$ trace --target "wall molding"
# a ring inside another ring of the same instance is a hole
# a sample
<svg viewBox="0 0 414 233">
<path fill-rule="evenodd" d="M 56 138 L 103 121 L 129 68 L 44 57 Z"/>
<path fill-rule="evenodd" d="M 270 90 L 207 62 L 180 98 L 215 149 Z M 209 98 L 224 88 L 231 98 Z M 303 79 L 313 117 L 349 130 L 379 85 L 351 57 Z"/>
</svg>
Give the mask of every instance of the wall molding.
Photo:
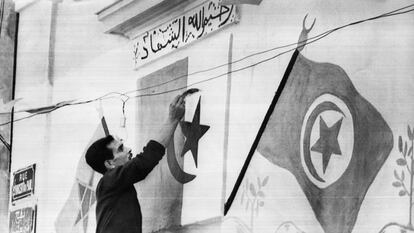
<svg viewBox="0 0 414 233">
<path fill-rule="evenodd" d="M 97 12 L 98 20 L 104 24 L 105 29 L 105 33 L 121 35 L 130 39 L 133 39 L 137 34 L 136 32 L 157 21 L 164 17 L 172 16 L 177 9 L 183 9 L 194 2 L 190 0 L 119 0 Z"/>
</svg>

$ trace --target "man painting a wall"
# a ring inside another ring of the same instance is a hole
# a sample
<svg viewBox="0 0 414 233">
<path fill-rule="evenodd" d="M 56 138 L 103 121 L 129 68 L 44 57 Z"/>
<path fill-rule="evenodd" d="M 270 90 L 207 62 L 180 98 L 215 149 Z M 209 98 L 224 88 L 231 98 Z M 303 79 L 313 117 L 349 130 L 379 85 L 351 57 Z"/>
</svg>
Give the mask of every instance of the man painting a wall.
<svg viewBox="0 0 414 233">
<path fill-rule="evenodd" d="M 413 100 L 413 4 L 407 0 L 288 1 L 218 0 L 172 1 L 133 0 L 39 1 L 20 8 L 19 41 L 16 82 L 16 98 L 24 98 L 18 103 L 15 119 L 30 117 L 14 124 L 12 173 L 36 162 L 36 188 L 34 199 L 38 207 L 36 232 L 91 233 L 121 221 L 116 232 L 126 232 L 121 227 L 140 228 L 146 233 L 199 233 L 214 232 L 283 233 L 288 232 L 343 233 L 388 232 L 389 228 L 412 232 L 413 137 L 412 120 L 414 115 Z M 202 97 L 187 100 L 185 117 L 175 133 L 175 140 L 162 150 L 150 142 L 141 158 L 150 157 L 152 170 L 143 181 L 143 175 L 125 184 L 120 177 L 128 166 L 135 164 L 127 147 L 120 146 L 125 142 L 136 152 L 144 147 L 155 131 L 163 122 L 168 105 L 175 95 L 191 87 L 203 89 Z M 85 149 L 93 142 L 107 134 L 99 128 L 100 136 L 89 140 L 97 122 L 94 103 L 105 106 L 105 115 L 111 134 L 116 135 L 119 127 L 124 141 L 108 138 L 103 148 L 110 152 L 95 170 L 106 173 L 97 190 L 89 172 L 80 182 L 81 173 L 76 171 L 77 162 L 85 160 Z M 252 145 L 274 94 L 280 88 L 283 92 L 271 115 L 256 150 Z M 222 211 L 250 150 L 254 154 L 226 216 Z M 131 216 L 121 219 L 124 214 L 117 214 L 117 205 L 125 205 L 128 200 L 133 202 Z M 48 106 L 53 103 L 60 103 L 49 107 L 45 115 L 25 109 Z M 309 32 L 308 40 L 298 37 L 302 28 Z M 100 202 L 95 217 L 95 190 Z M 154 156 L 147 156 L 147 149 L 156 151 Z M 128 193 L 117 192 L 122 185 Z M 140 206 L 141 217 L 137 211 L 138 199 Z M 120 128 L 120 117 L 124 126 Z"/>
<path fill-rule="evenodd" d="M 140 207 L 137 198 L 137 194 L 133 185 L 146 177 L 158 163 L 164 154 L 166 148 L 169 144 L 171 139 L 180 119 L 184 116 L 185 108 L 185 94 L 176 97 L 170 105 L 169 114 L 165 123 L 159 133 L 143 148 L 143 153 L 132 159 L 131 149 L 123 145 L 122 140 L 116 139 L 110 135 L 95 142 L 88 149 L 86 155 L 86 161 L 94 170 L 104 175 L 99 182 L 96 193 L 97 197 L 97 206 L 96 210 L 97 222 L 97 233 L 124 232 L 129 232 L 133 233 L 142 232 L 142 219 Z"/>
</svg>

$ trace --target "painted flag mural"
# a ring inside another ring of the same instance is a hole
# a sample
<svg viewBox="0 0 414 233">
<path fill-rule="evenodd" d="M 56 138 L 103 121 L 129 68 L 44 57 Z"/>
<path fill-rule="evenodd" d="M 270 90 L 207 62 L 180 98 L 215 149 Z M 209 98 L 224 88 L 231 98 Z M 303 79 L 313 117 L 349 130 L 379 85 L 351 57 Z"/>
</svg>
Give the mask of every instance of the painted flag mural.
<svg viewBox="0 0 414 233">
<path fill-rule="evenodd" d="M 160 162 L 145 179 L 135 184 L 143 216 L 143 232 L 167 232 L 184 231 L 182 219 L 189 215 L 199 215 L 202 211 L 196 198 L 188 194 L 189 185 L 200 191 L 199 181 L 205 178 L 202 170 L 211 159 L 207 159 L 204 153 L 206 148 L 204 143 L 211 138 L 213 129 L 204 117 L 207 111 L 206 107 L 203 103 L 204 98 L 195 93 L 186 97 L 186 115 L 180 122 L 170 143 L 166 149 L 166 153 Z M 184 92 L 187 87 L 188 63 L 188 57 L 161 68 L 145 76 L 137 81 L 138 89 L 147 88 L 142 92 L 143 97 L 137 100 L 137 149 L 140 150 L 158 131 L 168 116 L 169 105 L 174 97 Z M 196 199 L 197 203 L 186 208 L 185 198 L 190 201 Z M 209 195 L 204 190 L 204 194 L 196 197 L 203 198 Z M 192 165 L 196 168 L 191 170 L 187 167 Z M 219 203 L 209 203 L 213 205 L 219 207 Z M 205 186 L 210 184 L 201 183 Z"/>
<path fill-rule="evenodd" d="M 345 71 L 338 65 L 327 63 L 318 63 L 306 58 L 296 49 L 290 63 L 294 65 L 288 68 L 289 76 L 261 137 L 249 168 L 237 194 L 233 208 L 229 215 L 244 220 L 245 226 L 240 232 L 302 232 L 302 229 L 289 220 L 297 218 L 301 219 L 301 225 L 309 227 L 307 232 L 350 233 L 355 225 L 360 207 L 369 188 L 393 148 L 393 133 L 379 112 L 355 88 Z M 274 219 L 272 225 L 262 219 Z M 300 209 L 291 209 L 295 206 L 305 206 Z"/>
<path fill-rule="evenodd" d="M 160 162 L 145 179 L 135 184 L 143 216 L 143 232 L 152 232 L 178 225 L 181 223 L 181 218 L 183 195 L 183 184 L 191 181 L 195 179 L 195 175 L 184 172 L 183 161 L 181 154 L 184 143 L 184 137 L 179 126 L 177 128 L 174 139 L 167 149 L 163 158 Z M 140 151 L 152 137 L 158 133 L 158 131 L 168 115 L 168 110 L 170 102 L 175 96 L 184 92 L 180 90 L 159 95 L 151 95 L 151 93 L 161 93 L 168 90 L 172 90 L 187 86 L 188 59 L 183 59 L 164 67 L 138 80 L 137 85 L 138 89 L 152 87 L 145 90 L 141 93 L 150 95 L 137 99 L 137 120 L 138 124 L 137 133 L 137 150 Z M 156 85 L 161 83 L 168 83 L 164 85 Z"/>
<path fill-rule="evenodd" d="M 76 174 L 76 178 L 71 191 L 70 195 L 55 222 L 55 228 L 57 233 L 78 233 L 95 232 L 96 226 L 95 211 L 96 201 L 95 188 L 101 176 L 100 174 L 95 172 L 87 164 L 84 156 L 88 147 L 97 140 L 110 134 L 104 117 L 102 117 L 100 123 L 94 133 L 79 161 Z"/>
</svg>

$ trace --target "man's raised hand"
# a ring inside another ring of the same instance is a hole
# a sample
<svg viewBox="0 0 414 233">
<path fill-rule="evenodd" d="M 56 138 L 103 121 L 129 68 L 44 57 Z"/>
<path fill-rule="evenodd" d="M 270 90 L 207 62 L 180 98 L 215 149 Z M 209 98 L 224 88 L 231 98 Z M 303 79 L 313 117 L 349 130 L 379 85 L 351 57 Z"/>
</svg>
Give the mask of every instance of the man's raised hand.
<svg viewBox="0 0 414 233">
<path fill-rule="evenodd" d="M 178 121 L 184 116 L 185 110 L 185 95 L 177 95 L 173 100 L 170 105 L 169 108 L 169 119 L 172 121 Z"/>
</svg>

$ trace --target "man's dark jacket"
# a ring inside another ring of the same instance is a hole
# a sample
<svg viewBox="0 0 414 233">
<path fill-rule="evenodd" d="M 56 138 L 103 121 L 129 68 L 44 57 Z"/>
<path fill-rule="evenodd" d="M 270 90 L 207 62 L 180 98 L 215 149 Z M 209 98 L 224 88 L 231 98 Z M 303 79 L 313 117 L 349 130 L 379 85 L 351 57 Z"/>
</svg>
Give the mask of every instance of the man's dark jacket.
<svg viewBox="0 0 414 233">
<path fill-rule="evenodd" d="M 133 184 L 144 179 L 158 163 L 161 159 L 165 152 L 165 148 L 156 141 L 150 141 L 144 149 L 142 153 L 123 165 L 107 171 L 101 179 L 98 184 L 96 192 L 97 202 L 96 212 L 97 224 L 97 228 L 96 233 L 142 233 L 142 218 L 140 206 L 137 198 L 137 194 Z"/>
</svg>

